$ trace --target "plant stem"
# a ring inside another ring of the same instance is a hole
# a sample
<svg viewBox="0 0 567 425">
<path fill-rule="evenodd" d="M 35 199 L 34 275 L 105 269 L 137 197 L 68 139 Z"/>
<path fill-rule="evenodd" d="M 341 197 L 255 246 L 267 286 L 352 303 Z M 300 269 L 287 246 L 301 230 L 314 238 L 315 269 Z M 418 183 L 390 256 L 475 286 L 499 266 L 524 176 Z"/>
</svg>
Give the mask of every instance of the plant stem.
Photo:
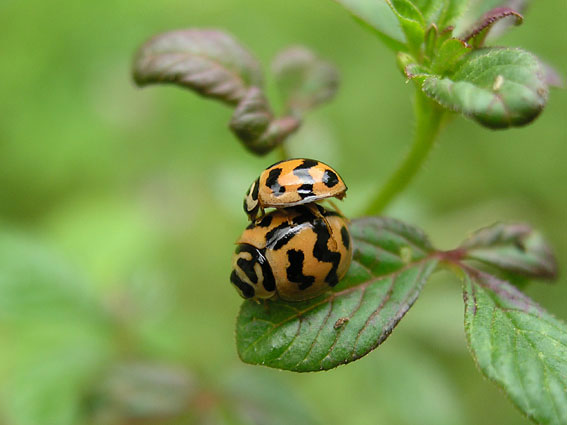
<svg viewBox="0 0 567 425">
<path fill-rule="evenodd" d="M 278 148 L 280 159 L 282 161 L 289 159 L 289 154 L 285 145 L 285 141 L 281 143 Z"/>
<path fill-rule="evenodd" d="M 394 172 L 378 192 L 367 208 L 366 215 L 375 215 L 379 214 L 390 204 L 392 200 L 406 188 L 415 176 L 431 150 L 438 134 L 443 114 L 443 110 L 436 104 L 418 89 L 416 92 L 414 107 L 416 125 L 413 143 L 407 155 Z"/>
</svg>

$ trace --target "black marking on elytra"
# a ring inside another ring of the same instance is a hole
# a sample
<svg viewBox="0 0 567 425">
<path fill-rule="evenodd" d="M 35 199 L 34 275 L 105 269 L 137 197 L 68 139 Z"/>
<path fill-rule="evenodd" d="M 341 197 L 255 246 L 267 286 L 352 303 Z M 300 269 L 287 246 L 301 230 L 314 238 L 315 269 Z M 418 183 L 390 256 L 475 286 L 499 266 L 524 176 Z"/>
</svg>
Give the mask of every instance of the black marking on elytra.
<svg viewBox="0 0 567 425">
<path fill-rule="evenodd" d="M 346 227 L 344 226 L 342 226 L 341 231 L 341 236 L 343 245 L 346 249 L 348 251 L 350 244 L 350 239 L 348 231 Z"/>
<path fill-rule="evenodd" d="M 298 232 L 305 228 L 305 224 L 303 223 L 296 225 L 294 220 L 294 225 L 290 225 L 289 223 L 285 222 L 274 228 L 266 234 L 266 248 L 274 250 L 278 250 L 285 246 Z"/>
<path fill-rule="evenodd" d="M 257 226 L 260 227 L 265 228 L 270 226 L 272 222 L 273 218 L 273 215 L 265 215 L 257 224 Z"/>
<path fill-rule="evenodd" d="M 275 196 L 281 196 L 285 191 L 285 187 L 279 184 L 278 179 L 281 174 L 282 170 L 281 168 L 275 168 L 270 171 L 265 183 L 268 188 L 272 191 Z"/>
<path fill-rule="evenodd" d="M 310 160 L 305 160 L 298 166 L 293 170 L 293 174 L 299 178 L 301 182 L 305 185 L 309 184 L 313 184 L 315 182 L 313 178 L 309 172 L 311 169 L 319 164 L 318 161 Z"/>
<path fill-rule="evenodd" d="M 252 199 L 256 201 L 257 199 L 258 201 L 259 183 L 259 177 L 253 184 L 253 189 L 251 195 Z"/>
<path fill-rule="evenodd" d="M 275 291 L 275 280 L 270 266 L 262 251 L 248 244 L 240 244 L 237 248 L 236 253 L 245 252 L 250 253 L 252 257 L 250 261 L 240 257 L 237 261 L 237 265 L 246 275 L 249 280 L 254 284 L 261 283 L 267 291 Z M 256 263 L 260 264 L 262 273 L 259 277 L 254 266 Z"/>
<path fill-rule="evenodd" d="M 250 298 L 254 297 L 255 291 L 253 287 L 240 279 L 235 270 L 233 270 L 230 276 L 230 281 L 239 289 L 241 293 L 244 298 Z"/>
<path fill-rule="evenodd" d="M 323 183 L 328 187 L 331 188 L 338 184 L 339 180 L 338 181 L 338 176 L 332 171 L 327 169 L 324 173 L 322 179 Z"/>
<path fill-rule="evenodd" d="M 287 250 L 287 254 L 290 265 L 286 268 L 287 277 L 288 281 L 299 284 L 298 286 L 300 290 L 304 290 L 311 286 L 315 279 L 313 276 L 307 276 L 303 274 L 304 252 L 299 250 L 292 249 L 288 251 Z"/>
<path fill-rule="evenodd" d="M 328 262 L 332 264 L 331 269 L 325 278 L 325 281 L 332 287 L 338 283 L 337 269 L 341 258 L 341 253 L 330 251 L 328 248 L 328 242 L 331 236 L 326 225 L 322 219 L 316 219 L 314 223 L 313 229 L 316 233 L 317 237 L 313 250 L 314 257 L 320 261 L 324 262 Z"/>
<path fill-rule="evenodd" d="M 302 184 L 297 190 L 298 193 L 302 199 L 303 199 L 314 196 L 313 189 L 313 184 Z"/>
<path fill-rule="evenodd" d="M 237 263 L 236 261 L 237 266 L 241 269 L 249 280 L 251 282 L 254 284 L 258 284 L 258 277 L 254 268 L 255 260 L 253 254 L 252 257 L 249 261 L 242 257 L 238 258 Z"/>
</svg>

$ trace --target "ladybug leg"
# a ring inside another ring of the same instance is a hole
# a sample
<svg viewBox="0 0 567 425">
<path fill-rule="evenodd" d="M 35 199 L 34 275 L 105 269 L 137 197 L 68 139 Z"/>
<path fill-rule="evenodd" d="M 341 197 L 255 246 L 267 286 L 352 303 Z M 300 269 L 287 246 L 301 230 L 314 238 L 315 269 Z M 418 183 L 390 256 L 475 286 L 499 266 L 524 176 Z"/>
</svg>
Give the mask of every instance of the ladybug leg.
<svg viewBox="0 0 567 425">
<path fill-rule="evenodd" d="M 331 199 L 327 199 L 327 201 L 331 206 L 341 217 L 346 219 L 345 215 L 342 212 L 339 208 Z"/>
<path fill-rule="evenodd" d="M 332 228 L 326 217 L 321 213 L 316 204 L 312 203 L 306 205 L 309 210 L 318 218 L 320 218 L 324 222 L 328 232 L 330 236 L 329 240 L 330 242 L 330 248 L 334 251 L 338 250 L 337 249 L 337 245 L 336 241 L 334 237 Z"/>
</svg>

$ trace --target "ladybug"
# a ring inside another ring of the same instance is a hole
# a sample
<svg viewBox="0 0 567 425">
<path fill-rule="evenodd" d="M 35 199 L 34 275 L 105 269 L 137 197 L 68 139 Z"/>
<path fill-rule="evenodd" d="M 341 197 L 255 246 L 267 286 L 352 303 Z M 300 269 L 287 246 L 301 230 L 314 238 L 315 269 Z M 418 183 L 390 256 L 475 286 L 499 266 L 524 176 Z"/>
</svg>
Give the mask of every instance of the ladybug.
<svg viewBox="0 0 567 425">
<path fill-rule="evenodd" d="M 352 243 L 346 219 L 334 211 L 327 211 L 317 204 L 318 214 L 314 214 L 310 207 L 302 206 L 282 210 L 276 210 L 253 222 L 248 226 L 237 241 L 237 247 L 233 256 L 230 280 L 242 297 L 258 301 L 262 299 L 281 299 L 287 301 L 302 301 L 316 297 L 338 284 L 349 268 L 352 258 Z M 332 230 L 326 224 L 325 219 Z"/>
<path fill-rule="evenodd" d="M 244 199 L 244 210 L 251 221 L 255 220 L 261 211 L 260 217 L 264 215 L 263 210 L 268 207 L 285 208 L 314 202 L 327 198 L 334 197 L 341 199 L 346 195 L 347 187 L 338 173 L 329 166 L 320 161 L 300 158 L 287 160 L 278 162 L 265 169 L 258 178 L 251 185 Z"/>
</svg>

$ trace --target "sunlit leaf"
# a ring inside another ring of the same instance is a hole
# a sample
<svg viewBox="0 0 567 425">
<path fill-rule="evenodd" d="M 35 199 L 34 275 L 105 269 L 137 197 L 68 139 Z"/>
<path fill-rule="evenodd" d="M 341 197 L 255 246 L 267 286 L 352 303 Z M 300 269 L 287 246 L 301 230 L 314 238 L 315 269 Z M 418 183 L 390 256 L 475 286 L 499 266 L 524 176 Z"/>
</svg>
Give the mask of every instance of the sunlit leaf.
<svg viewBox="0 0 567 425">
<path fill-rule="evenodd" d="M 135 58 L 133 68 L 134 79 L 139 86 L 160 83 L 170 83 L 191 89 L 204 96 L 215 98 L 230 104 L 236 104 L 243 98 L 250 86 L 261 86 L 263 77 L 258 63 L 244 47 L 230 35 L 222 31 L 202 29 L 189 29 L 167 32 L 154 37 L 141 46 Z"/>
<path fill-rule="evenodd" d="M 517 223 L 513 224 L 500 223 L 484 228 L 474 233 L 459 248 L 465 250 L 464 258 L 475 260 L 507 272 L 527 277 L 553 279 L 557 274 L 557 265 L 551 249 L 540 233 L 535 231 L 529 225 Z"/>
<path fill-rule="evenodd" d="M 333 290 L 313 300 L 295 303 L 278 301 L 262 305 L 249 300 L 243 303 L 237 322 L 237 349 L 242 360 L 249 363 L 296 371 L 313 371 L 329 369 L 355 360 L 367 354 L 384 341 L 415 301 L 427 279 L 436 267 L 437 261 L 430 243 L 421 231 L 392 219 L 371 217 L 352 221 L 350 228 L 354 246 L 354 258 L 348 273 Z"/>
<path fill-rule="evenodd" d="M 435 76 L 425 79 L 422 88 L 425 93 L 445 107 L 470 117 L 489 128 L 504 128 L 528 124 L 536 118 L 543 109 L 547 101 L 548 90 L 539 61 L 533 54 L 516 48 L 485 48 L 471 51 L 460 61 L 455 71 L 447 78 Z"/>
<path fill-rule="evenodd" d="M 565 324 L 548 313 L 529 298 L 507 282 L 499 280 L 490 275 L 471 269 L 465 269 L 464 274 L 465 326 L 469 347 L 481 371 L 504 390 L 517 407 L 535 423 L 546 425 L 561 425 L 567 423 L 567 328 Z"/>
<path fill-rule="evenodd" d="M 388 47 L 395 51 L 403 50 L 406 39 L 404 34 L 400 27 L 396 17 L 388 5 L 386 1 L 366 0 L 333 0 L 346 8 L 356 20 L 379 37 Z"/>
<path fill-rule="evenodd" d="M 337 91 L 339 83 L 339 73 L 334 65 L 319 58 L 307 48 L 300 46 L 296 46 L 284 50 L 277 55 L 272 64 L 273 73 L 287 110 L 293 114 L 301 116 L 304 112 L 332 99 Z"/>
</svg>

